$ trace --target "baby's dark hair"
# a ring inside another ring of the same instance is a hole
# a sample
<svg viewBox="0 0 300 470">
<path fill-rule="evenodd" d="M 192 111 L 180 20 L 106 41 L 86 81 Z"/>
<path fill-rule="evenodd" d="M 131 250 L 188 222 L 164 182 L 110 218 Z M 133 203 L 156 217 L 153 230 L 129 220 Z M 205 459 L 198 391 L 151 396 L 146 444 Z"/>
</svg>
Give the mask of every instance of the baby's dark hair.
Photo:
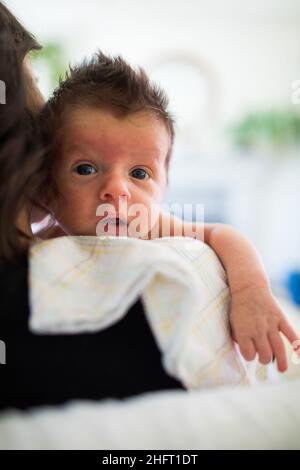
<svg viewBox="0 0 300 470">
<path fill-rule="evenodd" d="M 70 67 L 64 79 L 60 80 L 59 86 L 48 101 L 42 113 L 42 126 L 44 130 L 45 142 L 50 149 L 57 132 L 64 123 L 64 117 L 68 111 L 81 106 L 88 106 L 111 111 L 119 117 L 124 117 L 140 111 L 148 111 L 161 119 L 170 134 L 171 144 L 166 160 L 166 167 L 168 168 L 174 137 L 174 120 L 168 110 L 168 98 L 162 89 L 150 81 L 145 71 L 141 68 L 133 69 L 121 56 L 111 57 L 99 51 L 89 60 L 85 60 L 78 66 Z"/>
</svg>

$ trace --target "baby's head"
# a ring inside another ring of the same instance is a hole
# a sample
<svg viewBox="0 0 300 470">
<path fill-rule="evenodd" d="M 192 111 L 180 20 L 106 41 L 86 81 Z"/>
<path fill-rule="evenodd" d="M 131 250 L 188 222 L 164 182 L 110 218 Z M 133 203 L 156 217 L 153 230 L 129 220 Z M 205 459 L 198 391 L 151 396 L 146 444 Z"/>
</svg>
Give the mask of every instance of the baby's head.
<svg viewBox="0 0 300 470">
<path fill-rule="evenodd" d="M 174 135 L 174 122 L 167 109 L 168 101 L 163 91 L 151 83 L 142 69 L 134 70 L 121 57 L 111 58 L 100 52 L 94 56 L 92 60 L 72 69 L 48 102 L 44 111 L 42 120 L 49 149 L 49 169 L 51 191 L 47 191 L 47 203 L 55 215 L 58 222 L 67 233 L 75 235 L 101 235 L 104 221 L 115 214 L 119 220 L 113 227 L 117 234 L 129 224 L 144 233 L 145 221 L 150 222 L 151 207 L 157 208 L 162 201 L 168 178 L 168 168 L 171 155 Z M 142 204 L 142 212 L 137 210 L 135 204 Z M 137 228 L 134 220 L 142 224 Z"/>
</svg>

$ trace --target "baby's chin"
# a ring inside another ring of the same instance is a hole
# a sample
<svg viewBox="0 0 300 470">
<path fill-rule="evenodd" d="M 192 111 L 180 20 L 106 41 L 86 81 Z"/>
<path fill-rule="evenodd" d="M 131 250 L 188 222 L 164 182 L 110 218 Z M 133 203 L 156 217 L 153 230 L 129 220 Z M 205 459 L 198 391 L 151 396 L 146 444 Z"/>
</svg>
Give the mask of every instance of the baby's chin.
<svg viewBox="0 0 300 470">
<path fill-rule="evenodd" d="M 96 228 L 86 228 L 75 226 L 77 227 L 61 224 L 61 229 L 64 231 L 65 235 L 72 236 L 97 236 L 96 232 Z"/>
<path fill-rule="evenodd" d="M 99 237 L 104 236 L 129 236 L 127 226 L 125 225 L 120 226 L 116 224 L 110 224 L 104 228 L 98 224 L 93 227 L 84 228 L 80 227 L 69 227 L 67 230 L 68 235 L 79 236 L 95 236 Z"/>
<path fill-rule="evenodd" d="M 94 224 L 90 226 L 62 226 L 62 227 L 66 234 L 72 236 L 95 236 L 100 237 L 111 236 L 122 237 L 137 238 L 149 240 L 150 239 L 159 237 L 159 233 L 158 226 L 155 224 L 152 225 L 148 223 L 142 224 L 128 223 L 115 223 L 103 224 L 99 223 Z"/>
</svg>

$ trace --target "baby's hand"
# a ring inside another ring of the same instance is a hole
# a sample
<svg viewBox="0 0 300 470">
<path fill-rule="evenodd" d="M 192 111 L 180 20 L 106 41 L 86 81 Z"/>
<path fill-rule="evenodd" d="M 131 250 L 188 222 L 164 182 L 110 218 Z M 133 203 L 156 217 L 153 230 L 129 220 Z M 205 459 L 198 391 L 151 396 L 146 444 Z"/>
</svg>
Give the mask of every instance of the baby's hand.
<svg viewBox="0 0 300 470">
<path fill-rule="evenodd" d="M 275 298 L 269 289 L 248 288 L 240 292 L 236 292 L 232 294 L 231 304 L 230 321 L 233 338 L 238 344 L 241 352 L 245 359 L 249 361 L 253 360 L 258 352 L 260 363 L 266 364 L 272 361 L 274 355 L 277 360 L 277 367 L 280 372 L 284 372 L 287 368 L 287 361 L 285 347 L 280 332 L 284 334 L 291 344 L 300 338 L 289 324 L 279 306 Z"/>
</svg>

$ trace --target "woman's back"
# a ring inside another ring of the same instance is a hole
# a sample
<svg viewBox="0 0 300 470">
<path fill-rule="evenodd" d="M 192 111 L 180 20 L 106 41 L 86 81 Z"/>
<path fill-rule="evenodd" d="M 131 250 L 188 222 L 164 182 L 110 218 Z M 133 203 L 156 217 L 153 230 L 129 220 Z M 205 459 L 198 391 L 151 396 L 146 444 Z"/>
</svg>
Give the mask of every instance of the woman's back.
<svg viewBox="0 0 300 470">
<path fill-rule="evenodd" d="M 13 407 L 20 408 L 61 403 L 73 399 L 88 399 L 123 398 L 150 391 L 179 388 L 183 388 L 179 382 L 166 374 L 162 367 L 160 354 L 144 314 L 141 302 L 137 301 L 122 320 L 107 329 L 94 333 L 59 335 L 37 335 L 30 332 L 28 326 L 29 309 L 28 304 L 28 286 L 27 281 L 28 265 L 27 258 L 24 254 L 17 263 L 0 261 L 0 339 L 6 343 L 6 364 L 0 366 L 0 408 Z"/>
</svg>

